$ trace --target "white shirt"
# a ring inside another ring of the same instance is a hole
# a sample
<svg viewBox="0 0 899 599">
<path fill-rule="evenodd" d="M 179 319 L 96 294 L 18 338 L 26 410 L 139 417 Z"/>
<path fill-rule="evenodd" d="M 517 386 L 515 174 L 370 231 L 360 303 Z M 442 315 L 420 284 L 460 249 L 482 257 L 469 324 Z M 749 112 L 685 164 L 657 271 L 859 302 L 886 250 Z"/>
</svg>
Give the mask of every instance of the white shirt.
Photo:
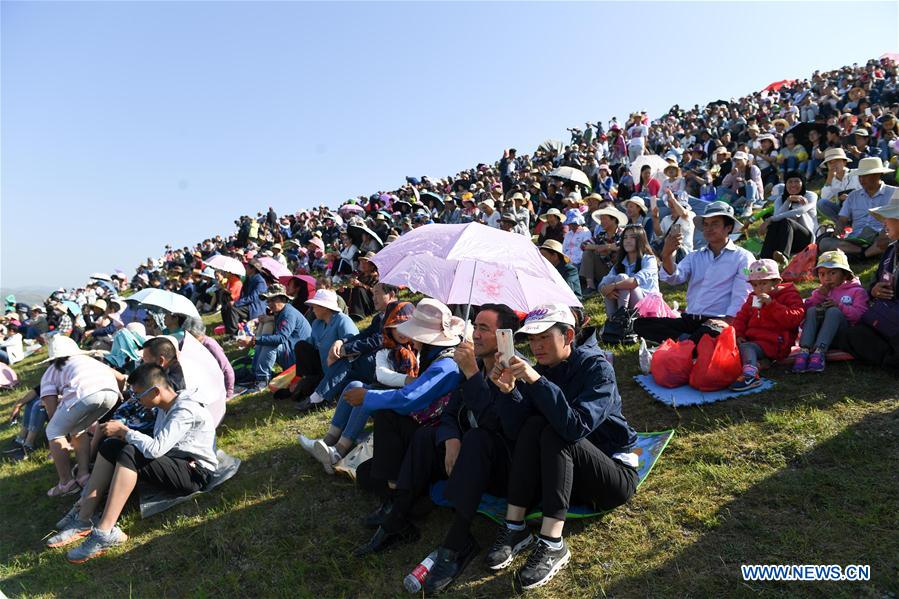
<svg viewBox="0 0 899 599">
<path fill-rule="evenodd" d="M 707 247 L 689 253 L 676 267 L 674 274 L 668 274 L 664 267 L 659 270 L 659 280 L 674 286 L 687 282 L 688 286 L 686 296 L 687 314 L 722 317 L 736 315 L 750 293 L 751 287 L 748 282 L 747 268 L 755 259 L 752 253 L 728 241 L 717 256 Z"/>
<path fill-rule="evenodd" d="M 860 184 L 856 175 L 852 174 L 849 169 L 845 169 L 843 179 L 838 179 L 835 175 L 832 179 L 830 184 L 824 186 L 821 190 L 821 198 L 825 200 L 836 201 L 838 196 L 841 192 L 854 190 L 859 188 Z"/>
</svg>

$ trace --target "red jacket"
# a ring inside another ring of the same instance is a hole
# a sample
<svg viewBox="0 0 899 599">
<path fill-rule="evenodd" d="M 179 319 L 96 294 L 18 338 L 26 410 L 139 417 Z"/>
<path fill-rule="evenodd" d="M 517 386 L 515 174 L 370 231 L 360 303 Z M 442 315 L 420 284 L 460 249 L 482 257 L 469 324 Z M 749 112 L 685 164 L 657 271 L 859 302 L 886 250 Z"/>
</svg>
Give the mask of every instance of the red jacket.
<svg viewBox="0 0 899 599">
<path fill-rule="evenodd" d="M 752 302 L 754 295 L 750 294 L 735 318 L 733 324 L 737 338 L 741 338 L 758 344 L 769 358 L 779 360 L 787 358 L 798 333 L 798 329 L 804 318 L 805 308 L 798 291 L 792 283 L 784 283 L 777 286 L 771 294 L 772 301 L 761 308 L 753 307 Z"/>
</svg>

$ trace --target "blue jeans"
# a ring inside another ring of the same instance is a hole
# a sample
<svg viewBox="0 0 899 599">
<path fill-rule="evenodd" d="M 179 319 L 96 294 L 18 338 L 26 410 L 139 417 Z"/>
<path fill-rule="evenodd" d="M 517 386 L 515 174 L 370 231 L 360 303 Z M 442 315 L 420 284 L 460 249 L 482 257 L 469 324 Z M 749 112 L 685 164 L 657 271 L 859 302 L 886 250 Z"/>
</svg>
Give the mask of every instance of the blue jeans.
<svg viewBox="0 0 899 599">
<path fill-rule="evenodd" d="M 838 223 L 839 213 L 842 206 L 840 203 L 822 199 L 818 201 L 816 207 L 819 214 L 823 214 L 830 218 L 834 223 Z"/>
<path fill-rule="evenodd" d="M 272 372 L 276 363 L 279 363 L 283 368 L 287 368 L 294 364 L 295 360 L 292 348 L 288 348 L 285 343 L 277 346 L 259 345 L 255 346 L 255 352 L 252 367 L 254 379 L 257 383 L 262 382 L 268 382 L 272 376 Z"/>
<path fill-rule="evenodd" d="M 811 159 L 806 162 L 805 176 L 807 180 L 812 179 L 815 175 L 818 167 L 822 162 L 822 160 L 815 159 Z"/>
<path fill-rule="evenodd" d="M 331 422 L 331 426 L 342 430 L 341 436 L 349 439 L 353 441 L 357 441 L 362 433 L 371 413 L 362 405 L 354 407 L 347 403 L 342 396 L 338 402 L 333 416 Z M 369 388 L 359 381 L 351 381 L 346 386 L 345 390 L 364 387 Z"/>
<path fill-rule="evenodd" d="M 823 352 L 827 352 L 836 337 L 847 329 L 849 325 L 845 316 L 838 307 L 829 307 L 820 318 L 816 308 L 811 307 L 807 310 L 799 343 L 800 347 L 812 350 L 818 349 Z"/>
<path fill-rule="evenodd" d="M 375 382 L 375 352 L 358 356 L 354 361 L 343 358 L 331 365 L 315 390 L 325 401 L 331 402 L 341 395 L 346 387 L 347 382 L 355 380 L 368 384 Z"/>
<path fill-rule="evenodd" d="M 36 398 L 25 404 L 22 413 L 22 423 L 28 432 L 40 432 L 45 424 L 48 420 L 47 413 L 39 398 Z"/>
</svg>

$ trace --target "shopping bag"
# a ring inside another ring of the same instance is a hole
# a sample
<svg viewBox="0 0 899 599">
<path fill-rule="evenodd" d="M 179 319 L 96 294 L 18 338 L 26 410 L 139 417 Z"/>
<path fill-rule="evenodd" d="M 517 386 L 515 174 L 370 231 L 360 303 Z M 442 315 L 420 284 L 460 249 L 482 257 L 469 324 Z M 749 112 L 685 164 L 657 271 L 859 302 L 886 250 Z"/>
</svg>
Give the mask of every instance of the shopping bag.
<svg viewBox="0 0 899 599">
<path fill-rule="evenodd" d="M 286 369 L 271 379 L 268 386 L 269 390 L 274 393 L 276 391 L 289 388 L 296 377 L 295 374 L 295 364 Z"/>
<path fill-rule="evenodd" d="M 643 299 L 638 302 L 635 307 L 640 317 L 680 318 L 680 313 L 671 308 L 660 294 L 652 292 L 645 294 Z"/>
<path fill-rule="evenodd" d="M 693 365 L 693 352 L 696 344 L 691 340 L 675 341 L 669 339 L 664 341 L 654 353 L 651 360 L 650 371 L 656 383 L 664 387 L 671 388 L 679 387 L 688 383 Z"/>
<path fill-rule="evenodd" d="M 782 279 L 786 282 L 800 282 L 811 281 L 815 279 L 815 269 L 817 257 L 817 245 L 812 243 L 798 253 L 794 255 L 786 267 L 781 273 Z"/>
<path fill-rule="evenodd" d="M 701 391 L 715 391 L 723 389 L 735 382 L 742 372 L 742 364 L 736 340 L 735 328 L 729 326 L 718 336 L 713 338 L 709 335 L 704 335 L 699 342 L 697 349 L 697 358 L 689 377 L 690 386 Z"/>
</svg>

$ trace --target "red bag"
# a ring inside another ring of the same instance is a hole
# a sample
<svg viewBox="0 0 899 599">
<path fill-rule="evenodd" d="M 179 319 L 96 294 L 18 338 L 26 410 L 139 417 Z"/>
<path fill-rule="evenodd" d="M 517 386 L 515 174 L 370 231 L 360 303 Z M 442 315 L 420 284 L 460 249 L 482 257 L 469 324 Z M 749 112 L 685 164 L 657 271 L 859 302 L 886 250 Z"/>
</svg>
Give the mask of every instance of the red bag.
<svg viewBox="0 0 899 599">
<path fill-rule="evenodd" d="M 693 365 L 693 351 L 696 344 L 691 340 L 675 341 L 668 339 L 663 342 L 653 355 L 650 367 L 650 371 L 654 380 L 658 385 L 668 388 L 678 387 L 688 383 Z"/>
<path fill-rule="evenodd" d="M 816 244 L 812 243 L 793 257 L 781 274 L 782 278 L 785 282 L 802 282 L 815 280 L 815 271 L 818 249 Z"/>
<path fill-rule="evenodd" d="M 742 373 L 742 364 L 736 340 L 735 328 L 729 326 L 716 338 L 704 334 L 698 345 L 697 352 L 697 359 L 688 381 L 692 387 L 701 391 L 716 391 L 726 388 L 737 380 Z"/>
<path fill-rule="evenodd" d="M 276 391 L 283 389 L 288 389 L 298 377 L 295 376 L 295 365 L 292 366 L 271 379 L 268 386 L 269 390 L 274 393 Z"/>
</svg>

